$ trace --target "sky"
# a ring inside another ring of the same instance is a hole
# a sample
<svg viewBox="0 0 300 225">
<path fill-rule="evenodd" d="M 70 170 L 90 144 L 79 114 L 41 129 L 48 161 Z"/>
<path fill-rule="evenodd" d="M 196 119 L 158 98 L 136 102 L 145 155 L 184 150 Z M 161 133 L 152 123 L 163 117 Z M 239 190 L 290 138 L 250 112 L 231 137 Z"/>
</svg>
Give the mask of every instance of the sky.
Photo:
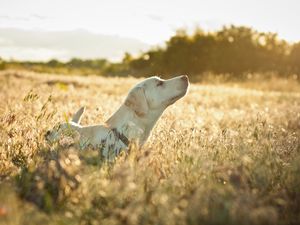
<svg viewBox="0 0 300 225">
<path fill-rule="evenodd" d="M 50 0 L 0 0 L 0 28 L 13 28 L 34 31 L 70 31 L 80 29 L 94 34 L 107 35 L 130 38 L 144 44 L 143 47 L 147 46 L 160 45 L 170 38 L 180 28 L 186 28 L 192 31 L 197 25 L 205 30 L 215 30 L 229 24 L 250 26 L 260 31 L 267 31 L 279 33 L 279 37 L 292 42 L 300 41 L 300 1 L 296 0 L 212 0 L 138 0 Z M 1 32 L 0 34 L 0 44 L 9 43 L 9 40 L 1 40 Z M 15 49 L 19 43 L 15 43 Z"/>
</svg>

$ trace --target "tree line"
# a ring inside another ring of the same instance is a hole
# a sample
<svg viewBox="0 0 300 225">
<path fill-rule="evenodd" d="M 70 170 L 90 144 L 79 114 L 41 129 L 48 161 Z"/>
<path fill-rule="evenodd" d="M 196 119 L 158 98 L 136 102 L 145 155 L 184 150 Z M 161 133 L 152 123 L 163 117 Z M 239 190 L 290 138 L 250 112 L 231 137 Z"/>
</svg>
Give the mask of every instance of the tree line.
<svg viewBox="0 0 300 225">
<path fill-rule="evenodd" d="M 134 58 L 128 55 L 124 58 L 123 62 L 129 65 L 128 67 L 131 73 L 149 73 L 154 74 L 158 73 L 169 74 L 179 74 L 183 73 L 196 74 L 200 74 L 207 71 L 215 73 L 227 73 L 233 76 L 239 77 L 250 72 L 266 72 L 273 71 L 284 75 L 293 73 L 300 74 L 300 42 L 292 44 L 278 38 L 277 34 L 259 32 L 247 27 L 241 27 L 232 26 L 228 27 L 224 27 L 220 30 L 216 32 L 205 32 L 199 29 L 189 36 L 185 30 L 181 30 L 166 43 L 166 47 L 154 49 L 144 53 L 139 58 Z"/>
<path fill-rule="evenodd" d="M 28 68 L 33 68 L 38 66 L 41 68 L 48 68 L 54 70 L 60 68 L 68 71 L 77 70 L 89 72 L 104 75 L 115 75 L 124 76 L 128 75 L 139 76 L 146 76 L 154 74 L 168 76 L 176 74 L 188 74 L 191 76 L 198 76 L 205 72 L 211 72 L 217 74 L 228 74 L 232 77 L 237 78 L 242 78 L 246 73 L 267 72 L 271 71 L 283 75 L 296 74 L 300 74 L 300 42 L 296 43 L 289 43 L 285 40 L 279 39 L 276 33 L 270 33 L 260 32 L 248 27 L 231 25 L 214 32 L 206 32 L 198 28 L 190 35 L 185 29 L 177 30 L 177 33 L 168 40 L 163 47 L 155 47 L 135 57 L 126 52 L 122 61 L 118 63 L 112 63 L 105 59 L 85 60 L 75 58 L 65 63 L 54 60 L 45 63 L 31 62 L 13 62 Z"/>
</svg>

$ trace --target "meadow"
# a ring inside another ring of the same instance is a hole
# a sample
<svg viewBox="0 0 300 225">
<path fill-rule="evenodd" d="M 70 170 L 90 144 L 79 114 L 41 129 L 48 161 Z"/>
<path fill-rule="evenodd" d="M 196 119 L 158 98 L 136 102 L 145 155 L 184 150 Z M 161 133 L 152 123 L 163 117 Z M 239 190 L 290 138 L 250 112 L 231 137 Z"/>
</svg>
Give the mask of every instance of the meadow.
<svg viewBox="0 0 300 225">
<path fill-rule="evenodd" d="M 23 71 L 3 70 L 0 75 L 0 224 L 102 224 L 167 224 L 300 224 L 300 83 L 295 79 L 271 78 L 267 80 L 256 79 L 240 82 L 204 82 L 192 84 L 187 96 L 168 108 L 156 125 L 148 142 L 140 149 L 133 144 L 128 155 L 123 154 L 113 163 L 102 162 L 96 150 L 81 151 L 67 144 L 71 141 L 49 145 L 44 138 L 45 132 L 56 124 L 64 121 L 83 105 L 87 107 L 81 124 L 103 123 L 119 106 L 124 99 L 128 91 L 140 78 L 130 78 L 44 74 Z"/>
</svg>

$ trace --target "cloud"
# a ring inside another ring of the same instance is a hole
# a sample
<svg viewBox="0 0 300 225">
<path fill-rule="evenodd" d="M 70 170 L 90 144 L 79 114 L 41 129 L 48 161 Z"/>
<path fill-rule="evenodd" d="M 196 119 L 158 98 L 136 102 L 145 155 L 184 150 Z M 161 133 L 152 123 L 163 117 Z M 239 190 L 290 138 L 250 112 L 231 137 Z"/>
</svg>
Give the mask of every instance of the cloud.
<svg viewBox="0 0 300 225">
<path fill-rule="evenodd" d="M 149 14 L 146 16 L 152 20 L 156 21 L 161 22 L 163 21 L 163 17 L 158 15 L 153 14 Z"/>
<path fill-rule="evenodd" d="M 123 56 L 125 52 L 129 52 L 135 54 L 149 48 L 149 45 L 146 44 L 135 39 L 122 37 L 113 35 L 104 35 L 92 33 L 85 30 L 61 31 L 24 30 L 13 28 L 0 28 L 0 57 L 7 58 L 12 58 L 24 60 L 48 60 L 52 58 L 56 58 L 62 60 L 68 60 L 73 57 L 88 58 L 107 58 L 113 60 L 120 60 Z"/>
<path fill-rule="evenodd" d="M 4 46 L 0 46 L 1 58 L 8 59 L 26 60 L 41 61 L 46 61 L 50 59 L 56 58 L 57 59 L 65 60 L 69 59 L 68 54 L 68 53 L 62 50 L 55 50 L 46 48 L 32 47 L 24 47 Z"/>
<path fill-rule="evenodd" d="M 4 20 L 5 22 L 5 20 L 14 21 L 29 21 L 30 19 L 30 17 L 13 16 L 2 15 L 0 15 L 0 20 Z"/>
<path fill-rule="evenodd" d="M 4 21 L 24 21 L 22 22 L 27 21 L 25 22 L 29 21 L 40 20 L 45 20 L 49 19 L 49 17 L 40 15 L 38 14 L 29 14 L 31 15 L 21 16 L 12 16 L 4 15 L 0 15 L 0 22 L 1 20 Z"/>
<path fill-rule="evenodd" d="M 50 18 L 48 16 L 44 16 L 37 14 L 30 14 L 30 18 L 41 20 L 45 20 Z"/>
</svg>

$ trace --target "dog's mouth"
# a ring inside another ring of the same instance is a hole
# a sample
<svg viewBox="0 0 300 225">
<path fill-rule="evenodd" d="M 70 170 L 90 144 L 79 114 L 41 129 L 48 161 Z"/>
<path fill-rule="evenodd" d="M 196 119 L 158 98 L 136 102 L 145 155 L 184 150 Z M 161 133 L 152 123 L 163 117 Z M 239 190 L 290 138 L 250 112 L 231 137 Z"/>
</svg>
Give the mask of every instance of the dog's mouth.
<svg viewBox="0 0 300 225">
<path fill-rule="evenodd" d="M 170 105 L 174 103 L 181 98 L 185 96 L 188 90 L 189 85 L 188 82 L 180 94 L 177 95 L 168 100 L 168 105 Z"/>
<path fill-rule="evenodd" d="M 178 95 L 170 99 L 170 102 L 176 101 L 184 95 Z"/>
<path fill-rule="evenodd" d="M 173 97 L 167 101 L 167 105 L 169 105 L 173 104 L 178 100 L 183 97 L 186 93 L 185 91 L 184 93 L 177 95 Z"/>
</svg>

